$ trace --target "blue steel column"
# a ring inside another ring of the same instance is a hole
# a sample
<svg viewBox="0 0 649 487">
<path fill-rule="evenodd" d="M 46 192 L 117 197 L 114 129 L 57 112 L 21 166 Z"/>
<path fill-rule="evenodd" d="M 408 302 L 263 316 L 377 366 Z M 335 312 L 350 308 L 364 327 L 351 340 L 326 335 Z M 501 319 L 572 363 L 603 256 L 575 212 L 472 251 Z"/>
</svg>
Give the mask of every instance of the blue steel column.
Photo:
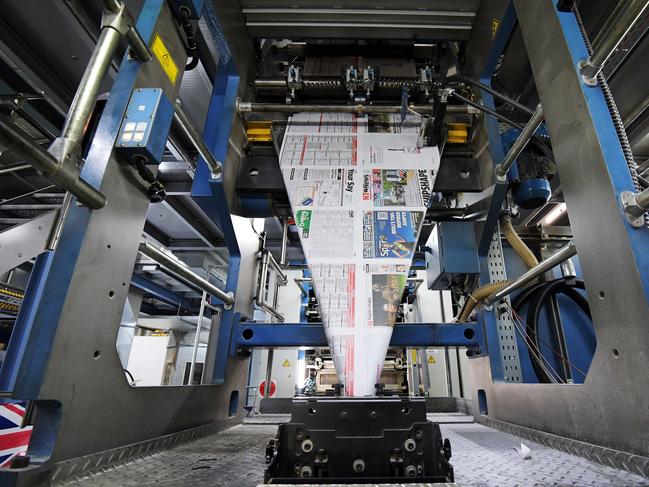
<svg viewBox="0 0 649 487">
<path fill-rule="evenodd" d="M 12 397 L 23 399 L 37 399 L 51 348 L 66 298 L 69 284 L 87 231 L 91 210 L 87 207 L 77 205 L 75 198 L 69 211 L 56 252 L 44 254 L 38 258 L 34 276 L 30 280 L 25 293 L 26 298 L 16 322 L 0 374 L 0 390 L 12 392 Z M 140 64 L 134 60 L 130 60 L 126 54 L 104 110 L 81 174 L 81 178 L 97 189 L 101 187 L 121 121 L 139 72 Z M 143 39 L 149 42 L 163 5 L 163 0 L 147 0 L 142 8 L 136 27 Z"/>
<path fill-rule="evenodd" d="M 496 230 L 503 202 L 507 192 L 507 184 L 496 182 L 490 204 L 487 216 L 478 244 L 481 271 L 480 280 L 482 284 L 490 283 L 487 256 L 493 234 Z M 485 342 L 481 354 L 489 354 L 492 380 L 497 381 L 504 381 L 504 368 L 499 348 L 498 326 L 494 310 L 490 311 L 483 310 L 479 315 L 479 321 L 484 330 Z M 491 86 L 491 79 L 499 62 L 500 58 L 516 24 L 516 16 L 514 6 L 510 2 L 499 28 L 480 80 L 485 85 Z M 505 155 L 498 126 L 498 121 L 490 116 L 485 116 L 485 123 L 489 141 L 489 147 L 494 167 L 504 159 Z M 495 110 L 493 95 L 483 90 L 482 95 L 483 105 Z"/>
<path fill-rule="evenodd" d="M 216 159 L 223 163 L 223 175 L 236 176 L 229 172 L 226 163 L 228 144 L 232 126 L 239 83 L 239 76 L 231 57 L 221 60 L 213 85 L 213 89 L 203 134 L 204 140 Z M 241 256 L 228 204 L 222 178 L 212 180 L 208 165 L 201 158 L 197 168 L 191 193 L 193 198 L 201 208 L 219 227 L 223 231 L 229 254 L 229 264 L 225 290 L 236 294 Z M 226 368 L 229 355 L 229 346 L 233 328 L 238 319 L 238 313 L 231 309 L 222 312 L 212 379 L 213 384 L 222 384 L 225 379 Z"/>
</svg>

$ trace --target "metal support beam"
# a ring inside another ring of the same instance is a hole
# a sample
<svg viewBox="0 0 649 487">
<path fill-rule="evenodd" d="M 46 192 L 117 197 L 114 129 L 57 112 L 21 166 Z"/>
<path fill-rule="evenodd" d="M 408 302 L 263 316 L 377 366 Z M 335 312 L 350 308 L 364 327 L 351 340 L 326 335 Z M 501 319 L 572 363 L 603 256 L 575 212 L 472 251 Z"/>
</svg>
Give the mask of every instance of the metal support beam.
<svg viewBox="0 0 649 487">
<path fill-rule="evenodd" d="M 485 305 L 492 305 L 513 292 L 520 289 L 538 277 L 569 259 L 577 254 L 576 246 L 571 242 L 547 259 L 541 262 L 511 282 L 511 283 L 489 297 L 484 302 Z"/>
<path fill-rule="evenodd" d="M 320 112 L 324 111 L 331 112 L 362 114 L 393 113 L 401 113 L 403 108 L 399 105 L 320 105 L 282 104 L 247 102 L 237 100 L 236 107 L 238 112 L 243 113 L 255 113 L 270 112 L 287 113 L 310 112 Z M 446 112 L 453 114 L 466 114 L 475 113 L 478 111 L 465 105 L 448 105 Z M 433 105 L 415 105 L 408 107 L 417 113 L 426 114 L 432 114 L 434 109 Z"/>
<path fill-rule="evenodd" d="M 195 313 L 198 311 L 196 307 L 192 302 L 156 283 L 137 274 L 134 274 L 131 279 L 131 285 L 152 295 L 157 299 L 168 304 L 187 310 L 191 313 Z"/>
<path fill-rule="evenodd" d="M 140 243 L 139 251 L 159 264 L 180 279 L 222 301 L 227 309 L 231 308 L 234 303 L 234 294 L 231 292 L 226 293 L 205 279 L 194 272 L 180 260 L 176 258 L 171 254 L 164 251 L 147 241 Z"/>
<path fill-rule="evenodd" d="M 236 327 L 233 337 L 233 348 L 278 347 L 296 347 L 303 346 L 326 347 L 328 342 L 322 324 L 285 323 L 281 324 L 253 323 L 239 323 Z M 431 324 L 398 324 L 394 326 L 390 346 L 397 347 L 478 346 L 482 344 L 481 333 L 478 324 L 436 323 Z"/>
</svg>

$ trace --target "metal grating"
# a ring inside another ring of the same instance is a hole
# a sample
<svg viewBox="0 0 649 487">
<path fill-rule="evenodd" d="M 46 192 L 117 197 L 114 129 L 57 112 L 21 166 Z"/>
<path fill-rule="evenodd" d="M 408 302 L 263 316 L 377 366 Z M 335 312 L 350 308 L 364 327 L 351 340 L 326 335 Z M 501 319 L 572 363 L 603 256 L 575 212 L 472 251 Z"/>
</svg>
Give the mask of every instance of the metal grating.
<svg viewBox="0 0 649 487">
<path fill-rule="evenodd" d="M 499 349 L 503 366 L 503 374 L 505 382 L 521 382 L 521 373 L 519 356 L 514 325 L 508 313 L 500 313 L 496 312 L 496 321 L 498 329 Z M 493 235 L 487 258 L 490 282 L 494 282 L 508 279 L 506 271 L 500 236 L 500 228 L 499 225 Z M 504 299 L 510 304 L 509 296 Z"/>
<path fill-rule="evenodd" d="M 648 486 L 646 478 L 603 465 L 527 440 L 523 440 L 532 451 L 530 460 L 523 460 L 513 448 L 520 445 L 521 437 L 474 423 L 460 424 L 441 424 L 442 435 L 450 439 L 453 451 L 452 463 L 458 485 L 482 487 L 559 486 Z M 79 477 L 77 481 L 66 484 L 88 487 L 117 486 L 132 487 L 155 486 L 206 486 L 213 487 L 228 486 L 253 487 L 262 483 L 264 466 L 264 450 L 267 442 L 276 435 L 277 426 L 244 424 L 136 461 L 91 476 Z"/>
</svg>

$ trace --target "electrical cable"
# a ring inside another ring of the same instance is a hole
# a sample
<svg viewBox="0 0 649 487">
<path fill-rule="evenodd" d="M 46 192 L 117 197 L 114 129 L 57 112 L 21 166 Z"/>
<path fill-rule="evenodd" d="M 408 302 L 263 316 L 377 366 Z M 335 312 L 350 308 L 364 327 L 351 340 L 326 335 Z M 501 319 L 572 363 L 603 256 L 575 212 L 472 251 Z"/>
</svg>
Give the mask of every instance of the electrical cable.
<svg viewBox="0 0 649 487">
<path fill-rule="evenodd" d="M 556 351 L 553 347 L 552 349 L 553 345 L 549 343 L 544 339 L 540 336 L 537 336 L 542 343 L 544 345 L 563 362 L 573 368 L 585 377 L 586 377 L 587 373 L 577 366 L 572 362 L 563 356 L 562 352 Z M 510 306 L 509 307 L 519 322 L 523 324 L 526 329 L 527 325 L 520 315 Z"/>
<path fill-rule="evenodd" d="M 540 341 L 544 341 L 539 336 L 540 312 L 546 303 L 547 299 L 558 294 L 562 294 L 570 298 L 592 321 L 592 318 L 587 300 L 576 289 L 586 290 L 583 280 L 570 278 L 560 278 L 552 281 L 538 283 L 529 287 L 521 292 L 513 301 L 511 306 L 515 313 L 519 314 L 523 306 L 529 302 L 527 317 L 525 324 L 527 333 L 535 344 L 536 348 L 540 350 Z M 541 366 L 540 362 L 531 356 L 532 364 L 540 383 L 546 383 L 550 381 L 550 378 Z"/>
</svg>

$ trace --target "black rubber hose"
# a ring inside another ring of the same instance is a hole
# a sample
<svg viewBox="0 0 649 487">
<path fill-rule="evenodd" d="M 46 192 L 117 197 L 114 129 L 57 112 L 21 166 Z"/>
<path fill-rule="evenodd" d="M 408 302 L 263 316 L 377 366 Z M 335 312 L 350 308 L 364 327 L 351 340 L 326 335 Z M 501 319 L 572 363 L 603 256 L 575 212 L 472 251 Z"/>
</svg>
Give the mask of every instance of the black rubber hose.
<svg viewBox="0 0 649 487">
<path fill-rule="evenodd" d="M 586 289 L 583 280 L 577 279 L 562 278 L 551 281 L 538 283 L 522 291 L 512 302 L 512 306 L 517 312 L 530 300 L 527 316 L 526 324 L 526 332 L 530 340 L 532 340 L 538 352 L 538 355 L 541 355 L 540 341 L 538 337 L 538 333 L 541 309 L 544 307 L 550 297 L 559 294 L 564 294 L 579 306 L 586 315 L 592 320 L 592 318 L 587 300 L 576 289 Z M 554 381 L 548 374 L 541 363 L 540 358 L 535 357 L 531 352 L 528 344 L 528 351 L 532 365 L 540 383 L 549 383 Z"/>
<path fill-rule="evenodd" d="M 530 115 L 534 114 L 534 110 L 502 93 L 487 85 L 475 79 L 460 75 L 458 75 L 447 78 L 447 82 L 457 81 L 465 83 L 481 89 L 489 93 L 496 98 Z"/>
</svg>

